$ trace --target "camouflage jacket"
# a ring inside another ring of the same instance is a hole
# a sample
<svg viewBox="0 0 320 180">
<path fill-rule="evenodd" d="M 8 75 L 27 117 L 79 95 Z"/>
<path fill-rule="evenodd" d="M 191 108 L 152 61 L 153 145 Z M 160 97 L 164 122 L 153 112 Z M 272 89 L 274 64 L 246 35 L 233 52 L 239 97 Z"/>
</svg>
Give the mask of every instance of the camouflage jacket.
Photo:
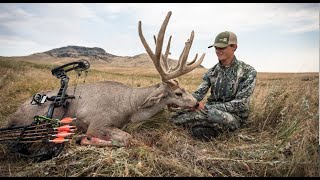
<svg viewBox="0 0 320 180">
<path fill-rule="evenodd" d="M 249 115 L 249 109 L 250 97 L 253 93 L 255 86 L 257 73 L 255 69 L 249 65 L 239 60 L 237 60 L 235 56 L 230 67 L 224 67 L 221 63 L 217 63 L 214 67 L 210 68 L 203 76 L 203 81 L 197 89 L 192 95 L 199 101 L 203 99 L 210 88 L 211 88 L 211 94 L 208 98 L 205 106 L 207 109 L 214 108 L 227 112 L 231 113 L 238 116 L 242 119 L 246 119 Z"/>
</svg>

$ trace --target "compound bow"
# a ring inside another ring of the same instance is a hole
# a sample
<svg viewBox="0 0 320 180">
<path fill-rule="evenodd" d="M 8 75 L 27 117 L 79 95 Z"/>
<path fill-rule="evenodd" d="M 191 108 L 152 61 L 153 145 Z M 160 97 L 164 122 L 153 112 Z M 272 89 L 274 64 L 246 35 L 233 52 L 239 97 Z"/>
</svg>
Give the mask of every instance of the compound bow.
<svg viewBox="0 0 320 180">
<path fill-rule="evenodd" d="M 69 141 L 70 135 L 73 135 L 76 128 L 75 126 L 71 126 L 68 124 L 77 118 L 66 117 L 60 120 L 53 118 L 53 115 L 55 108 L 62 107 L 67 109 L 69 105 L 68 99 L 75 99 L 75 95 L 69 95 L 66 93 L 68 86 L 69 78 L 66 73 L 73 70 L 78 71 L 78 78 L 82 72 L 88 72 L 90 65 L 87 60 L 81 60 L 79 61 L 73 62 L 62 65 L 51 70 L 53 76 L 54 76 L 61 80 L 61 86 L 56 96 L 49 97 L 45 94 L 35 94 L 32 99 L 31 104 L 39 106 L 47 101 L 52 101 L 45 116 L 35 115 L 32 124 L 21 126 L 17 126 L 6 128 L 0 128 L 0 143 L 4 143 L 7 144 L 11 152 L 16 153 L 24 157 L 32 158 L 36 161 L 41 161 L 53 158 L 61 153 L 64 147 L 64 142 Z"/>
</svg>

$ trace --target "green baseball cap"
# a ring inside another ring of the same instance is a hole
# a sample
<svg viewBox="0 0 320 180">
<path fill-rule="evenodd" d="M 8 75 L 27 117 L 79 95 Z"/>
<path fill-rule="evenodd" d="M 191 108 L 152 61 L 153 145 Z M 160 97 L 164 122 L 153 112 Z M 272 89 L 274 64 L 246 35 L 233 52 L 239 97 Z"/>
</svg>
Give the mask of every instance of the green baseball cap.
<svg viewBox="0 0 320 180">
<path fill-rule="evenodd" d="M 216 37 L 213 45 L 211 45 L 207 48 L 215 47 L 224 48 L 231 44 L 237 44 L 237 37 L 233 32 L 229 31 L 225 31 L 220 33 L 216 36 Z"/>
</svg>

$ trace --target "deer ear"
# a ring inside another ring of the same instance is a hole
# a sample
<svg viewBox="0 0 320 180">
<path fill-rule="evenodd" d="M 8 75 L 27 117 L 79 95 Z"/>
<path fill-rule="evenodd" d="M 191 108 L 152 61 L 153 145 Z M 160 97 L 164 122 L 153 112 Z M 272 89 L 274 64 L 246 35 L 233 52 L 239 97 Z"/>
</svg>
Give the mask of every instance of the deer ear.
<svg viewBox="0 0 320 180">
<path fill-rule="evenodd" d="M 160 94 L 157 96 L 148 97 L 143 104 L 139 106 L 139 109 L 148 108 L 153 106 L 160 102 L 160 101 L 163 96 L 163 94 Z"/>
<path fill-rule="evenodd" d="M 160 86 L 160 87 L 150 94 L 146 99 L 138 108 L 139 109 L 148 108 L 153 106 L 160 102 L 160 101 L 162 98 L 167 96 L 169 94 L 167 93 L 166 93 L 164 88 Z"/>
</svg>

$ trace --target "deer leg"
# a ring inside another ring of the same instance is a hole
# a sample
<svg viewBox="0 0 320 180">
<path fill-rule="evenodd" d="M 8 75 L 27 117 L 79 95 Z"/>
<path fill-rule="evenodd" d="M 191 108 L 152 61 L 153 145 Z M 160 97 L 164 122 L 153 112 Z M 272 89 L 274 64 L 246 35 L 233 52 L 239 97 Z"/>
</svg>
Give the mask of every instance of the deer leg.
<svg viewBox="0 0 320 180">
<path fill-rule="evenodd" d="M 93 145 L 103 147 L 107 146 L 108 147 L 115 146 L 120 147 L 124 147 L 129 146 L 132 140 L 132 136 L 126 132 L 119 129 L 115 127 L 109 127 L 105 128 L 102 135 L 100 135 L 96 133 L 91 133 L 87 131 L 86 136 L 82 137 L 80 143 L 82 145 Z M 95 131 L 98 132 L 100 131 Z"/>
</svg>

